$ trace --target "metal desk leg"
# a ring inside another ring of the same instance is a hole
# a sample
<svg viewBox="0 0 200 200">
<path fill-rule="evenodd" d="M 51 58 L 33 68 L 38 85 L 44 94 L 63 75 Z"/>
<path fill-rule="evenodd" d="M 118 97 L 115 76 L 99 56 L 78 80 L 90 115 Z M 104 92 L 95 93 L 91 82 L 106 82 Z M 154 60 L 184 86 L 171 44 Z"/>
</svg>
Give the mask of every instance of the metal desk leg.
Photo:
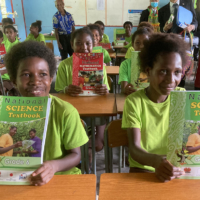
<svg viewBox="0 0 200 200">
<path fill-rule="evenodd" d="M 96 176 L 96 156 L 95 151 L 96 153 L 95 144 L 95 118 L 93 118 L 95 117 L 91 118 L 91 123 L 92 121 L 91 125 L 92 137 L 92 164 L 93 172 Z"/>
</svg>

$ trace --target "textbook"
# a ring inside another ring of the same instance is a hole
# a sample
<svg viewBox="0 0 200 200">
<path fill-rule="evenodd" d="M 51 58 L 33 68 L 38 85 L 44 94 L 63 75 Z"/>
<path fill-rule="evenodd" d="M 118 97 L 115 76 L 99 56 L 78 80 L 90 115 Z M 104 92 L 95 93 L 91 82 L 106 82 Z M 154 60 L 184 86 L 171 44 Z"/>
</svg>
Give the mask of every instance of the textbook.
<svg viewBox="0 0 200 200">
<path fill-rule="evenodd" d="M 125 41 L 125 29 L 114 29 L 114 41 L 115 45 L 123 46 Z"/>
<path fill-rule="evenodd" d="M 169 129 L 168 139 L 167 156 L 167 160 L 173 165 L 181 168 L 185 173 L 185 175 L 181 176 L 180 179 L 200 179 L 200 92 L 190 91 L 172 91 L 170 97 L 170 106 Z"/>
<path fill-rule="evenodd" d="M 97 47 L 93 47 L 92 53 L 102 53 L 103 52 L 102 47 L 103 46 L 95 46 Z"/>
<path fill-rule="evenodd" d="M 111 44 L 109 43 L 99 43 L 98 45 L 107 50 L 110 49 L 111 49 Z"/>
<path fill-rule="evenodd" d="M 140 68 L 139 57 L 139 53 L 141 52 L 137 51 L 132 51 L 131 54 L 131 83 L 134 87 L 134 89 L 138 90 L 143 89 L 149 86 L 149 83 L 147 77 L 144 73 L 140 73 Z"/>
<path fill-rule="evenodd" d="M 91 53 L 93 54 L 87 53 L 74 53 L 73 56 L 73 76 L 72 81 L 74 86 L 75 85 L 79 86 L 82 88 L 83 92 L 82 94 L 79 94 L 79 96 L 91 96 L 98 95 L 94 93 L 94 87 L 103 83 L 103 53 Z"/>
<path fill-rule="evenodd" d="M 43 162 L 43 154 L 44 148 L 49 115 L 50 109 L 51 99 L 47 97 L 20 97 L 0 96 L 0 152 L 0 185 L 28 185 L 31 183 L 27 180 L 35 170 L 40 167 Z"/>
</svg>

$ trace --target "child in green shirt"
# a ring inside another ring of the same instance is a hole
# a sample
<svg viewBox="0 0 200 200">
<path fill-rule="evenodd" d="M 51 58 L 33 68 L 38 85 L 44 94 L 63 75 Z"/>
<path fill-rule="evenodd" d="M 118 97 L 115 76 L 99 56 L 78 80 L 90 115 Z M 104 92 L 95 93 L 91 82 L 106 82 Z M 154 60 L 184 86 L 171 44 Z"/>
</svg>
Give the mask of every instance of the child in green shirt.
<svg viewBox="0 0 200 200">
<path fill-rule="evenodd" d="M 107 35 L 104 33 L 105 27 L 104 23 L 101 21 L 96 21 L 95 24 L 99 25 L 102 32 L 102 40 L 100 40 L 100 43 L 110 43 L 108 35 Z"/>
<path fill-rule="evenodd" d="M 21 42 L 17 39 L 17 31 L 14 26 L 10 25 L 8 25 L 4 27 L 4 32 L 7 38 L 8 39 L 4 39 L 4 41 L 2 42 L 5 46 L 6 52 L 7 54 L 13 46 Z M 3 76 L 2 74 L 2 79 L 5 80 L 10 80 L 9 76 L 6 72 Z"/>
<path fill-rule="evenodd" d="M 182 71 L 186 61 L 186 53 L 187 44 L 175 34 L 153 34 L 150 38 L 144 42 L 144 47 L 139 55 L 141 71 L 148 74 L 150 84 L 149 87 L 135 92 L 127 97 L 125 102 L 122 123 L 122 127 L 127 129 L 129 144 L 129 149 L 130 153 L 129 158 L 130 168 L 130 172 L 155 172 L 156 176 L 163 182 L 169 181 L 182 175 L 184 173 L 180 169 L 174 166 L 166 160 L 169 117 L 170 99 L 170 92 L 174 90 L 185 90 L 177 87 L 181 80 Z"/>
<path fill-rule="evenodd" d="M 30 29 L 30 33 L 26 39 L 26 41 L 29 40 L 31 40 L 43 43 L 44 44 L 46 44 L 44 35 L 40 33 L 42 29 L 41 24 L 42 26 L 42 21 L 37 20 L 36 22 L 32 23 Z"/>
<path fill-rule="evenodd" d="M 2 24 L 3 32 L 5 31 L 4 28 L 5 26 L 9 25 L 13 25 L 13 20 L 10 18 L 3 18 L 2 20 Z M 3 33 L 3 38 L 4 41 L 8 39 L 7 38 L 6 34 Z"/>
<path fill-rule="evenodd" d="M 121 50 L 121 53 L 126 53 L 129 47 L 131 47 L 131 40 L 132 36 L 131 32 L 133 27 L 132 22 L 128 21 L 126 21 L 123 25 L 124 28 L 126 33 L 125 38 L 124 46 Z"/>
<path fill-rule="evenodd" d="M 131 55 L 129 59 L 127 59 L 121 63 L 119 73 L 119 82 L 117 83 L 121 84 L 121 90 L 124 94 L 128 95 L 134 92 L 135 92 L 134 86 L 131 83 Z M 140 28 L 133 34 L 132 39 L 132 45 L 135 51 L 140 51 L 143 49 L 144 45 L 144 41 L 149 39 L 152 33 L 150 29 L 146 28 Z M 141 78 L 141 81 L 144 81 L 145 77 L 146 78 L 148 77 L 143 73 L 141 73 L 139 78 Z"/>
<path fill-rule="evenodd" d="M 78 86 L 74 85 L 72 85 L 72 79 L 73 63 L 73 59 L 74 58 L 70 57 L 61 62 L 58 68 L 56 80 L 55 85 L 55 89 L 56 91 L 68 94 L 72 96 L 78 96 L 78 94 L 82 93 L 82 88 Z M 72 34 L 71 41 L 71 45 L 75 53 L 92 53 L 93 46 L 94 44 L 94 40 L 93 35 L 89 28 L 85 27 L 85 28 L 78 29 Z M 98 151 L 102 150 L 104 143 L 104 131 L 106 124 L 105 120 L 101 119 L 99 123 L 95 123 L 96 127 L 96 134 L 95 138 L 96 142 L 95 141 L 96 147 L 96 151 Z M 95 93 L 99 94 L 100 95 L 105 95 L 109 92 L 109 88 L 105 66 L 104 65 L 103 76 L 103 84 L 95 87 Z M 88 123 L 90 123 L 88 119 L 86 119 L 86 120 L 87 125 L 91 125 Z M 93 77 L 88 77 L 91 78 Z"/>
<path fill-rule="evenodd" d="M 99 25 L 93 24 L 89 24 L 87 27 L 90 29 L 93 35 L 94 41 L 94 47 L 98 46 L 99 43 L 102 37 L 102 33 Z M 111 59 L 109 54 L 107 50 L 103 48 L 102 47 L 102 52 L 104 55 L 104 63 L 108 66 L 110 66 L 111 63 Z"/>
<path fill-rule="evenodd" d="M 49 94 L 52 81 L 56 71 L 56 63 L 52 51 L 42 44 L 34 41 L 28 41 L 15 45 L 5 57 L 5 62 L 10 78 L 15 84 L 22 96 L 27 97 L 36 97 L 49 96 L 51 99 L 51 107 L 49 117 L 43 159 L 44 163 L 35 171 L 33 173 L 30 178 L 31 185 L 40 186 L 49 182 L 55 174 L 80 174 L 80 170 L 75 167 L 80 163 L 81 155 L 80 146 L 81 146 L 88 142 L 88 138 L 86 134 L 77 111 L 72 105 L 60 99 Z"/>
</svg>

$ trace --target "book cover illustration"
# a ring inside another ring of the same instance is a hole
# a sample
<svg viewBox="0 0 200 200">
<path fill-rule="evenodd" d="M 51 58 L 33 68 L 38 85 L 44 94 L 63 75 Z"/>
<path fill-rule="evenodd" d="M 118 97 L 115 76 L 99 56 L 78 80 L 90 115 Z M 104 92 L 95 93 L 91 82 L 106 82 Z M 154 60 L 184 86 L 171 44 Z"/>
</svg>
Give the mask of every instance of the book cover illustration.
<svg viewBox="0 0 200 200">
<path fill-rule="evenodd" d="M 93 47 L 92 53 L 102 53 L 103 52 L 102 47 L 103 46 L 95 46 L 97 47 Z"/>
<path fill-rule="evenodd" d="M 77 85 L 81 87 L 83 91 L 83 93 L 78 95 L 81 96 L 91 96 L 98 95 L 94 93 L 94 88 L 98 85 L 103 84 L 103 69 L 104 71 L 103 64 L 103 53 L 91 53 L 93 54 L 87 53 L 74 53 L 73 56 L 73 81 L 72 79 L 73 85 Z"/>
<path fill-rule="evenodd" d="M 0 96 L 0 163 L 0 185 L 29 185 L 30 183 L 28 180 L 29 176 L 43 163 L 43 154 L 44 148 L 50 108 L 51 99 L 47 97 L 16 97 Z"/>
<path fill-rule="evenodd" d="M 105 49 L 107 49 L 105 50 L 111 49 L 111 43 L 99 43 L 98 46 L 100 46 Z M 94 51 L 94 53 L 95 53 L 95 52 Z"/>
<path fill-rule="evenodd" d="M 126 33 L 125 34 L 125 29 L 114 29 L 114 41 L 115 45 L 123 46 L 125 41 L 125 37 Z"/>
<path fill-rule="evenodd" d="M 139 89 L 143 89 L 149 86 L 149 84 L 147 76 L 145 73 L 141 73 L 140 70 L 139 53 L 141 52 L 137 51 L 132 51 L 131 54 L 131 83 L 134 87 L 134 89 L 139 90 Z"/>
<path fill-rule="evenodd" d="M 200 179 L 200 93 L 192 91 L 172 91 L 170 97 L 170 107 L 169 130 L 168 139 L 167 156 L 167 160 L 175 166 L 180 167 L 186 174 L 180 177 L 182 179 Z"/>
</svg>

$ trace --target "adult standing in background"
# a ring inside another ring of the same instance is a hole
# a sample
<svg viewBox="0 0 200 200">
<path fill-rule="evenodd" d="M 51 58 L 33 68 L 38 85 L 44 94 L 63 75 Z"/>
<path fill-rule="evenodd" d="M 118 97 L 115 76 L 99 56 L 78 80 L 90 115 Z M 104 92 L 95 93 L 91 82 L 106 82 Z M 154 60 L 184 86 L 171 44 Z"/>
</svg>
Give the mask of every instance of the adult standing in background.
<svg viewBox="0 0 200 200">
<path fill-rule="evenodd" d="M 192 1 L 193 0 L 170 0 L 170 2 L 159 10 L 159 12 L 158 16 L 160 24 L 160 28 L 161 32 L 171 33 L 169 32 L 171 32 L 179 34 L 184 30 L 176 25 L 176 18 L 179 5 L 191 11 L 193 15 L 193 20 L 191 24 L 187 24 L 189 25 L 184 29 L 188 32 L 195 31 L 197 28 L 198 24 L 195 11 L 194 9 L 194 5 Z M 175 18 L 174 19 L 172 23 L 168 23 L 168 21 L 170 17 L 171 14 L 173 14 Z"/>
<path fill-rule="evenodd" d="M 58 10 L 54 16 L 53 17 L 53 27 L 55 30 L 55 34 L 57 42 L 62 59 L 63 60 L 67 58 L 69 53 L 70 57 L 73 53 L 73 50 L 71 46 L 70 40 L 71 38 L 71 34 L 75 29 L 75 24 L 72 15 L 65 10 L 64 8 L 64 4 L 63 0 L 56 0 L 55 3 L 55 5 Z"/>
<path fill-rule="evenodd" d="M 150 7 L 149 5 L 148 9 L 144 10 L 141 15 L 140 19 L 140 23 L 145 21 L 150 23 L 154 28 L 154 32 L 160 32 L 160 25 L 158 21 L 158 8 L 159 10 L 158 6 L 159 0 L 150 0 Z"/>
</svg>

